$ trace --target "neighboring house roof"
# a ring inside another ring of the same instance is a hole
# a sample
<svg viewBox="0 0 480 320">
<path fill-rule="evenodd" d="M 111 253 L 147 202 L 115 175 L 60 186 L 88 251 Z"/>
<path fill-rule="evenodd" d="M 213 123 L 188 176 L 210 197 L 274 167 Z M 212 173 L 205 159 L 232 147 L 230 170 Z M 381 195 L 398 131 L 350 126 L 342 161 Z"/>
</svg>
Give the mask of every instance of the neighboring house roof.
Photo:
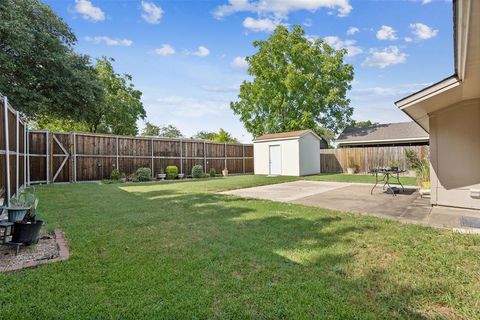
<svg viewBox="0 0 480 320">
<path fill-rule="evenodd" d="M 379 124 L 366 127 L 354 127 L 345 129 L 339 136 L 336 141 L 337 145 L 360 144 L 373 144 L 371 143 L 385 144 L 399 142 L 412 142 L 427 141 L 429 140 L 429 136 L 427 132 L 414 122 L 404 122 L 400 123 Z"/>
<path fill-rule="evenodd" d="M 309 133 L 311 133 L 316 137 L 321 140 L 323 139 L 316 134 L 316 133 L 311 130 L 307 129 L 308 130 L 303 130 L 287 132 L 269 134 L 265 134 L 258 137 L 253 140 L 254 142 L 270 140 L 282 140 L 299 138 Z"/>
</svg>

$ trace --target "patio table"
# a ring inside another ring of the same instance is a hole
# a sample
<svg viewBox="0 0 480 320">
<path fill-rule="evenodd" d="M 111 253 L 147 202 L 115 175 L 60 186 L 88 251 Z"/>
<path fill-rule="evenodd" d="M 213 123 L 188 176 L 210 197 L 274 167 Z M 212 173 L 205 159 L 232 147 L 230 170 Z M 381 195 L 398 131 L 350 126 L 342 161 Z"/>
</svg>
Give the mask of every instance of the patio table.
<svg viewBox="0 0 480 320">
<path fill-rule="evenodd" d="M 390 190 L 394 196 L 396 196 L 395 192 L 391 184 L 397 184 L 401 186 L 403 193 L 405 189 L 402 183 L 401 183 L 399 175 L 406 170 L 401 170 L 397 168 L 376 168 L 371 170 L 370 168 L 369 173 L 375 175 L 375 184 L 371 190 L 371 196 L 373 193 L 373 191 L 379 182 L 384 182 L 383 186 L 383 190 L 385 190 L 385 186 L 387 186 L 387 190 Z"/>
</svg>

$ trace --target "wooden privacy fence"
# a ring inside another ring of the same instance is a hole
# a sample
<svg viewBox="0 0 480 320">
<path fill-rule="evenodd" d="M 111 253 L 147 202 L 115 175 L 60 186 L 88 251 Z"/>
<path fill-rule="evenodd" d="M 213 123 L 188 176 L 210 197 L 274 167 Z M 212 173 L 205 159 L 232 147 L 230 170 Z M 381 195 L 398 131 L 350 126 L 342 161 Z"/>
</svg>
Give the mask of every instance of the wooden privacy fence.
<svg viewBox="0 0 480 320">
<path fill-rule="evenodd" d="M 5 194 L 0 194 L 0 198 L 4 198 L 8 202 L 12 195 L 16 194 L 27 182 L 28 172 L 28 167 L 27 163 L 28 159 L 25 155 L 26 146 L 27 128 L 18 111 L 14 110 L 10 105 L 7 98 L 0 96 L 1 101 L 0 114 L 0 189 Z"/>
<path fill-rule="evenodd" d="M 73 182 L 79 181 L 100 180 L 109 177 L 114 168 L 127 175 L 133 174 L 140 167 L 151 168 L 153 178 L 169 165 L 176 165 L 181 173 L 190 174 L 193 166 L 197 164 L 202 165 L 207 174 L 213 167 L 219 174 L 225 167 L 233 174 L 253 174 L 253 145 L 218 143 L 189 139 L 170 139 L 151 137 L 120 136 L 84 133 L 60 133 L 41 130 L 29 130 L 18 112 L 11 107 L 6 97 L 0 96 L 1 101 L 0 116 L 0 189 L 5 191 L 0 197 L 8 200 L 24 186 L 34 183 Z"/>
<path fill-rule="evenodd" d="M 413 150 L 422 157 L 429 156 L 429 146 L 389 146 L 387 147 L 373 147 L 351 148 L 325 149 L 320 149 L 321 167 L 321 172 L 325 173 L 346 172 L 350 162 L 353 162 L 359 173 L 367 173 L 371 169 L 377 167 L 383 167 L 388 166 L 391 161 L 399 161 L 399 167 L 403 169 L 408 169 L 407 159 L 405 155 L 405 150 Z"/>
<path fill-rule="evenodd" d="M 44 131 L 29 131 L 30 183 L 68 182 L 108 179 L 113 169 L 117 168 L 123 173 L 127 175 L 133 174 L 139 167 L 147 167 L 152 169 L 152 178 L 170 165 L 178 166 L 179 172 L 189 175 L 194 165 L 202 165 L 207 174 L 213 167 L 219 174 L 225 167 L 233 174 L 245 174 L 253 172 L 253 145 L 216 143 L 189 139 L 170 139 L 150 137 L 141 137 L 119 136 L 85 133 L 60 133 Z"/>
</svg>

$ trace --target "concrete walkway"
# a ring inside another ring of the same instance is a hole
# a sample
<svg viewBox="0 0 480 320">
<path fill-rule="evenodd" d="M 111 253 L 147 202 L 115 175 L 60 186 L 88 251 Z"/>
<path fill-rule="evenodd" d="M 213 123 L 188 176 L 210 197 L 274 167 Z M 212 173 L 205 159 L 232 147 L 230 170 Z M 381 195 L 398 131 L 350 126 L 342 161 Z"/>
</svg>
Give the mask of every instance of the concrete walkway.
<svg viewBox="0 0 480 320">
<path fill-rule="evenodd" d="M 430 206 L 429 199 L 420 198 L 416 188 L 406 188 L 405 191 L 395 196 L 386 193 L 382 190 L 382 186 L 377 186 L 371 196 L 370 191 L 374 185 L 368 184 L 310 181 L 299 181 L 242 189 L 227 191 L 222 193 L 241 197 L 277 201 L 317 207 L 340 211 L 372 215 L 385 218 L 398 220 L 403 222 L 429 225 L 434 227 L 447 228 L 466 233 L 480 233 L 480 211 L 466 210 Z"/>
</svg>

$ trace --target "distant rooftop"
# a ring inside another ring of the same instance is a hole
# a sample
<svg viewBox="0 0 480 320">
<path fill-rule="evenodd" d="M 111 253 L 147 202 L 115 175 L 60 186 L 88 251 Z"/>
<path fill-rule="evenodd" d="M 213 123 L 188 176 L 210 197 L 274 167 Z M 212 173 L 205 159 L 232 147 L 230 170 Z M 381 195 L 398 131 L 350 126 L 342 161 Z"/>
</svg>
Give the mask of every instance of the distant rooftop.
<svg viewBox="0 0 480 320">
<path fill-rule="evenodd" d="M 254 139 L 254 141 L 259 140 L 267 140 L 276 139 L 293 138 L 300 137 L 309 132 L 313 132 L 310 130 L 300 130 L 298 131 L 284 132 L 280 133 L 266 134 L 260 136 Z"/>
<path fill-rule="evenodd" d="M 337 145 L 360 144 L 364 143 L 366 144 L 373 143 L 384 144 L 400 142 L 409 142 L 428 141 L 429 137 L 428 133 L 413 121 L 410 122 L 379 124 L 366 127 L 354 127 L 345 129 L 339 136 L 336 141 Z"/>
</svg>

